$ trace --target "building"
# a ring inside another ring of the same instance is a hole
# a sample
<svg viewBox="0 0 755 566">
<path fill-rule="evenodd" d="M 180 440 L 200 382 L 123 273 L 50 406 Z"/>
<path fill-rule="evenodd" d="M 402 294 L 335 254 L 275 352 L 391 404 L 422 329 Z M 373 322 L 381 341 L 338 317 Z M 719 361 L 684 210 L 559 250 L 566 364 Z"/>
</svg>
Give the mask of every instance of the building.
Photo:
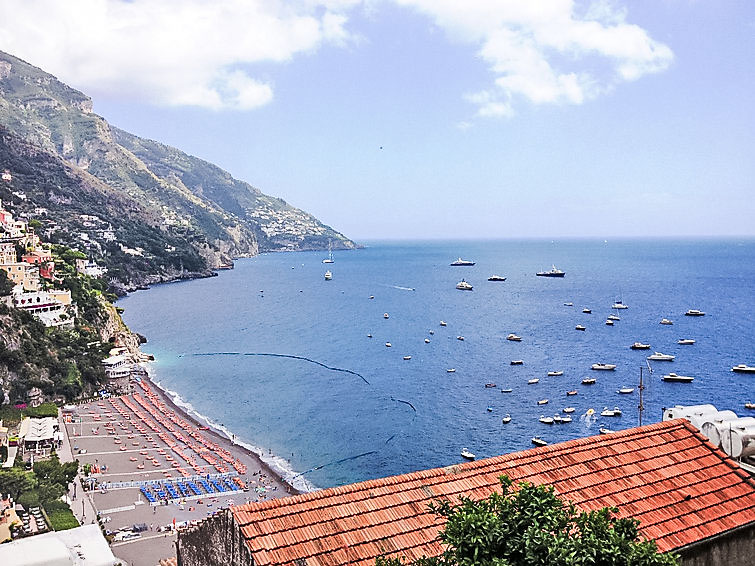
<svg viewBox="0 0 755 566">
<path fill-rule="evenodd" d="M 114 556 L 98 525 L 90 524 L 67 530 L 47 533 L 30 537 L 24 538 L 0 545 L 0 563 L 4 566 L 112 566 L 123 563 Z"/>
<path fill-rule="evenodd" d="M 17 259 L 15 244 L 12 242 L 0 242 L 0 264 L 5 264 L 16 263 Z"/>
<path fill-rule="evenodd" d="M 24 458 L 28 454 L 32 453 L 36 455 L 45 457 L 49 455 L 51 450 L 61 439 L 60 427 L 57 419 L 53 417 L 37 418 L 27 417 L 23 419 L 19 428 L 19 445 L 23 448 Z"/>
<path fill-rule="evenodd" d="M 233 507 L 179 533 L 177 544 L 178 562 L 183 566 L 255 566 L 282 565 L 303 566 L 374 565 L 376 557 L 383 555 L 404 557 L 409 561 L 440 554 L 443 550 L 437 538 L 442 523 L 427 507 L 434 499 L 456 499 L 462 495 L 482 500 L 500 487 L 499 476 L 507 475 L 514 480 L 554 486 L 557 494 L 586 511 L 615 505 L 620 516 L 639 520 L 642 535 L 655 540 L 661 552 L 675 551 L 681 554 L 684 566 L 743 566 L 752 564 L 755 542 L 755 481 L 735 462 L 711 444 L 690 422 L 678 419 L 609 434 L 580 439 L 473 462 L 358 483 L 295 496 Z"/>
<path fill-rule="evenodd" d="M 52 254 L 47 250 L 41 249 L 39 250 L 34 250 L 27 253 L 22 256 L 22 261 L 34 265 L 40 265 L 50 261 L 52 261 Z"/>
<path fill-rule="evenodd" d="M 74 313 L 70 312 L 73 308 L 70 290 L 50 290 L 44 291 L 13 293 L 14 307 L 28 311 L 48 327 L 62 327 L 74 325 Z"/>
<path fill-rule="evenodd" d="M 0 269 L 3 269 L 6 273 L 8 278 L 16 285 L 21 285 L 25 291 L 38 291 L 40 287 L 39 272 L 39 268 L 23 262 L 19 263 L 8 263 L 0 265 Z"/>
</svg>

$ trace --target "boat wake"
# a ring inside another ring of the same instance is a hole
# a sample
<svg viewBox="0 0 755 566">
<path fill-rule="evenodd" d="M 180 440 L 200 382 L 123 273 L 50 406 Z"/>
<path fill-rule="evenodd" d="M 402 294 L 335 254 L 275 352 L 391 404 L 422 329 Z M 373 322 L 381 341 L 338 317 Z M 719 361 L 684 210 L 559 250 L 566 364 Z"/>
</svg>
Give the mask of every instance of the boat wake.
<svg viewBox="0 0 755 566">
<path fill-rule="evenodd" d="M 399 290 L 410 291 L 415 291 L 416 289 L 412 287 L 408 287 L 396 285 L 393 285 L 383 284 L 383 286 Z"/>
</svg>

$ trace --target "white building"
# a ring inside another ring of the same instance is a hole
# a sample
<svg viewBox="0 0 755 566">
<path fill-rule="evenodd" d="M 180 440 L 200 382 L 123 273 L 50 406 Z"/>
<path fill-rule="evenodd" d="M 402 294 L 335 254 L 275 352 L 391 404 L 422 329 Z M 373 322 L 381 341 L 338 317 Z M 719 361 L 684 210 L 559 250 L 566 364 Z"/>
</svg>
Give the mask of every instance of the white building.
<svg viewBox="0 0 755 566">
<path fill-rule="evenodd" d="M 120 563 L 113 554 L 98 525 L 90 524 L 67 530 L 52 532 L 25 538 L 0 545 L 0 563 L 4 566 L 113 566 Z"/>
</svg>

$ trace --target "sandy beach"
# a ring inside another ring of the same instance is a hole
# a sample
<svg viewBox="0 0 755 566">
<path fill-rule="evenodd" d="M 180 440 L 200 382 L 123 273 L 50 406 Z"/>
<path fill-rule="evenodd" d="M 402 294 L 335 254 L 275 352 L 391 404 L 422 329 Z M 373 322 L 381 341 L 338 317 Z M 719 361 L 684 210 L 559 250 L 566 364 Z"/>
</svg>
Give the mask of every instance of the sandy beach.
<svg viewBox="0 0 755 566">
<path fill-rule="evenodd" d="M 95 511 L 100 517 L 106 530 L 115 531 L 137 525 L 147 525 L 136 539 L 112 542 L 113 554 L 133 566 L 156 566 L 160 559 L 175 556 L 173 524 L 178 527 L 205 517 L 230 506 L 298 493 L 255 454 L 205 426 L 172 402 L 168 395 L 148 380 L 133 384 L 133 393 L 77 406 L 63 416 L 67 437 L 61 453 L 61 459 L 76 458 L 82 466 L 89 464 L 94 471 L 82 482 L 96 484 L 96 488 L 85 492 L 79 483 L 69 493 L 72 508 L 82 524 L 93 522 Z M 178 494 L 177 498 L 161 498 L 158 493 L 168 483 Z M 144 485 L 156 501 L 151 503 L 140 489 Z M 200 491 L 199 496 L 189 488 L 189 481 Z M 179 491 L 178 481 L 187 491 Z"/>
</svg>

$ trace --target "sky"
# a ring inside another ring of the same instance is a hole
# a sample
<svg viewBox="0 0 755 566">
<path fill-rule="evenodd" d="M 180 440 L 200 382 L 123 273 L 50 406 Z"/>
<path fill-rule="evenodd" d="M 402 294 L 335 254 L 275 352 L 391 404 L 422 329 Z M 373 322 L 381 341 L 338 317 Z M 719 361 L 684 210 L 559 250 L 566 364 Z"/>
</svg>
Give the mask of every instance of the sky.
<svg viewBox="0 0 755 566">
<path fill-rule="evenodd" d="M 120 128 L 173 146 L 218 165 L 270 195 L 281 197 L 357 241 L 381 239 L 614 238 L 624 237 L 755 236 L 755 71 L 755 3 L 749 0 L 235 0 L 0 0 L 0 49 L 32 63 L 92 97 L 95 111 Z"/>
</svg>

